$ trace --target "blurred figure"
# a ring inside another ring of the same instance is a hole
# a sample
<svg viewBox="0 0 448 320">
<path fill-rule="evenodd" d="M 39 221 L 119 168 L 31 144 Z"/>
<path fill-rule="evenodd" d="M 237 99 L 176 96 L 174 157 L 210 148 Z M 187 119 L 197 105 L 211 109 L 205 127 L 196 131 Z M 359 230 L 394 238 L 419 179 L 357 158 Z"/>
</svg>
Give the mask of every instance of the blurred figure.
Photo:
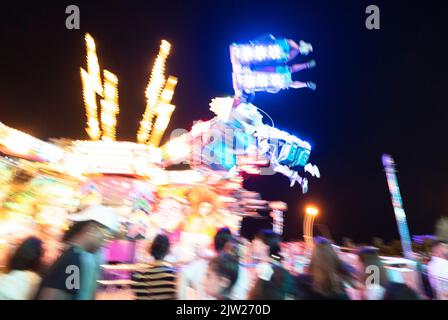
<svg viewBox="0 0 448 320">
<path fill-rule="evenodd" d="M 208 265 L 204 282 L 205 293 L 211 298 L 219 300 L 231 300 L 231 292 L 233 287 L 237 281 L 238 277 L 239 265 L 238 257 L 232 254 L 227 253 L 223 253 L 212 259 Z"/>
<path fill-rule="evenodd" d="M 412 300 L 419 299 L 418 294 L 406 284 L 400 272 L 398 271 L 393 272 L 385 267 L 379 256 L 377 248 L 369 247 L 364 247 L 359 250 L 358 254 L 361 265 L 360 276 L 363 287 L 361 290 L 361 296 L 363 300 Z"/>
<path fill-rule="evenodd" d="M 383 239 L 378 237 L 374 237 L 372 240 L 372 245 L 378 249 L 379 251 L 379 253 L 383 253 L 385 245 L 384 241 Z"/>
<path fill-rule="evenodd" d="M 208 262 L 206 259 L 202 258 L 195 261 L 181 269 L 179 274 L 178 293 L 178 297 L 180 300 L 199 299 L 203 299 L 205 294 L 203 290 L 203 278 L 207 270 Z M 216 232 L 214 239 L 214 244 L 215 254 L 217 255 L 223 250 L 226 243 L 232 239 L 230 228 L 221 228 Z M 194 291 L 195 296 L 192 298 L 192 291 Z"/>
<path fill-rule="evenodd" d="M 448 244 L 441 242 L 437 242 L 433 248 L 433 251 L 431 259 L 427 265 L 427 272 L 429 281 L 437 299 L 442 300 L 448 300 Z"/>
<path fill-rule="evenodd" d="M 251 242 L 245 238 L 239 238 L 238 240 L 240 244 L 239 248 L 240 258 L 240 264 L 243 265 L 248 266 L 251 264 L 252 260 L 252 251 Z"/>
<path fill-rule="evenodd" d="M 332 246 L 335 252 L 341 261 L 343 268 L 348 272 L 353 275 L 355 275 L 356 274 L 358 270 L 357 266 L 358 262 L 358 257 L 355 252 L 351 251 L 347 252 L 343 252 L 340 247 L 334 244 Z"/>
<path fill-rule="evenodd" d="M 202 258 L 202 259 L 197 260 L 181 269 L 178 280 L 178 298 L 181 300 L 202 299 L 206 299 L 206 293 L 203 288 L 204 278 L 210 260 Z M 233 287 L 230 298 L 234 300 L 242 300 L 246 299 L 249 286 L 249 279 L 248 272 L 242 264 L 239 264 L 239 275 L 237 283 Z M 215 257 L 220 254 L 226 251 L 226 244 L 236 241 L 232 236 L 230 229 L 226 228 L 220 228 L 217 232 L 214 238 Z M 240 242 L 240 245 L 239 251 L 243 251 L 247 248 Z"/>
<path fill-rule="evenodd" d="M 355 249 L 356 247 L 356 245 L 354 243 L 352 239 L 345 237 L 342 239 L 343 245 L 343 246 L 349 249 Z"/>
<path fill-rule="evenodd" d="M 296 278 L 297 299 L 306 300 L 350 300 L 345 288 L 345 282 L 352 282 L 352 278 L 348 271 L 344 268 L 343 264 L 334 249 L 330 241 L 324 238 L 317 238 L 315 241 L 308 273 L 300 275 Z"/>
<path fill-rule="evenodd" d="M 176 273 L 170 264 L 165 261 L 165 258 L 169 251 L 170 247 L 169 239 L 166 235 L 160 234 L 155 237 L 149 250 L 151 255 L 155 261 L 142 270 L 135 273 L 132 277 L 133 283 L 131 287 L 133 290 L 137 300 L 176 300 Z"/>
<path fill-rule="evenodd" d="M 281 241 L 280 236 L 268 229 L 264 229 L 259 231 L 255 236 L 252 242 L 253 257 L 255 261 L 259 263 L 264 262 L 281 261 L 281 257 L 280 253 L 281 249 L 280 245 Z"/>
<path fill-rule="evenodd" d="M 36 297 L 39 300 L 91 300 L 95 298 L 97 283 L 100 273 L 100 261 L 97 253 L 119 228 L 119 224 L 117 215 L 113 209 L 99 205 L 93 205 L 81 211 L 80 213 L 72 215 L 71 219 L 75 222 L 67 232 L 64 238 L 66 245 L 66 249 L 62 254 L 54 263 L 42 281 L 41 286 Z"/>
<path fill-rule="evenodd" d="M 419 296 L 418 295 L 415 291 L 405 284 L 403 283 L 390 282 L 387 287 L 386 290 L 383 300 L 420 300 Z"/>
<path fill-rule="evenodd" d="M 256 300 L 292 299 L 295 295 L 292 275 L 282 266 L 281 243 L 281 239 L 279 235 L 268 229 L 258 231 L 252 242 L 253 254 L 256 265 L 254 286 L 250 293 L 249 298 Z"/>
<path fill-rule="evenodd" d="M 364 285 L 361 289 L 361 300 L 383 300 L 386 289 L 389 283 L 389 279 L 385 268 L 380 258 L 376 249 L 371 247 L 364 247 L 359 250 L 358 255 L 360 262 L 360 268 L 359 272 L 361 283 Z M 378 272 L 374 278 L 379 281 L 376 283 L 368 283 L 373 272 Z"/>
<path fill-rule="evenodd" d="M 260 263 L 257 267 L 257 279 L 254 286 L 250 292 L 248 299 L 251 300 L 281 300 L 292 299 L 293 295 L 291 294 L 292 278 L 288 271 L 279 265 L 271 263 Z"/>
<path fill-rule="evenodd" d="M 43 249 L 42 241 L 35 237 L 29 237 L 22 242 L 11 257 L 7 265 L 7 271 L 4 275 L 0 276 L 0 300 L 28 300 L 33 298 L 39 286 L 41 279 L 40 275 L 44 250 Z"/>
<path fill-rule="evenodd" d="M 418 283 L 421 294 L 427 299 L 432 300 L 436 297 L 433 289 L 430 283 L 427 271 L 427 264 L 431 258 L 428 259 L 426 251 L 420 253 L 414 252 L 414 260 L 416 263 L 416 267 L 415 269 L 418 276 Z"/>
<path fill-rule="evenodd" d="M 445 215 L 441 217 L 436 224 L 435 237 L 436 235 L 437 240 L 447 243 L 448 243 L 448 216 L 446 215 Z"/>
<path fill-rule="evenodd" d="M 247 241 L 243 240 L 234 237 L 229 241 L 228 241 L 224 247 L 224 252 L 228 253 L 238 258 L 239 265 L 238 274 L 238 278 L 236 282 L 231 291 L 230 299 L 235 300 L 247 300 L 248 293 L 250 288 L 249 266 L 246 264 L 248 252 L 248 245 Z"/>
</svg>

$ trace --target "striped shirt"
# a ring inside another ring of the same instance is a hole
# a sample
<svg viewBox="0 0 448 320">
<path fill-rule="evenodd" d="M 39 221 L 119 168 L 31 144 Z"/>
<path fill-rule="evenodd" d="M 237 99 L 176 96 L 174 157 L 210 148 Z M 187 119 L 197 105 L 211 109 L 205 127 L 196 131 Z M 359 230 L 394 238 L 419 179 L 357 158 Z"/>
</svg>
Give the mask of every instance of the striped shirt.
<svg viewBox="0 0 448 320">
<path fill-rule="evenodd" d="M 131 287 L 137 300 L 174 300 L 177 298 L 176 283 L 177 278 L 176 271 L 171 266 L 171 265 L 164 261 L 157 261 L 132 274 L 132 283 Z"/>
</svg>

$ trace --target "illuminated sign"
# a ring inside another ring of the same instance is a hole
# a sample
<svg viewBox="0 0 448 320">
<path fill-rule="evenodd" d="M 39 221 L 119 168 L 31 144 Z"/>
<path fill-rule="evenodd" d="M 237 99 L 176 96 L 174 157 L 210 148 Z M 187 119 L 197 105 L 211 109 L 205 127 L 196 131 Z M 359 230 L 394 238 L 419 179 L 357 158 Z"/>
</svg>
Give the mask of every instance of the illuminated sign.
<svg viewBox="0 0 448 320">
<path fill-rule="evenodd" d="M 75 141 L 72 146 L 69 154 L 65 160 L 66 169 L 72 172 L 91 174 L 97 173 L 120 174 L 146 175 L 148 170 L 157 159 L 158 150 L 154 149 L 142 144 L 127 142 L 103 141 Z"/>
</svg>

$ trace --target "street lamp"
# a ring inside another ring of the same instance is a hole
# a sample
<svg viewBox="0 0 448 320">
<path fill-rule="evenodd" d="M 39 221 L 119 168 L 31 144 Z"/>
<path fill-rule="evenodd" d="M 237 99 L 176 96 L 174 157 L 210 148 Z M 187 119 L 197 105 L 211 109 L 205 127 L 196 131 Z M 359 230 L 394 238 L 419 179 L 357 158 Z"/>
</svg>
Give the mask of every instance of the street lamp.
<svg viewBox="0 0 448 320">
<path fill-rule="evenodd" d="M 316 207 L 312 206 L 307 206 L 305 210 L 305 216 L 303 228 L 303 234 L 305 242 L 310 246 L 312 246 L 313 240 L 313 226 L 315 217 L 318 215 L 319 211 Z"/>
</svg>

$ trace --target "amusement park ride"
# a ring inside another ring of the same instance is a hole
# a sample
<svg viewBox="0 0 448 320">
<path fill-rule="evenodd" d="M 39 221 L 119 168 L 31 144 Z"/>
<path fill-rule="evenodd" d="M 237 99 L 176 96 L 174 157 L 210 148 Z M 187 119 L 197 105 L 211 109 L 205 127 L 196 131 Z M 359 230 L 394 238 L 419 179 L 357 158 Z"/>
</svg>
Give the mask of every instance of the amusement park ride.
<svg viewBox="0 0 448 320">
<path fill-rule="evenodd" d="M 252 104 L 256 92 L 276 92 L 290 88 L 316 88 L 315 83 L 292 81 L 292 73 L 314 67 L 314 61 L 302 64 L 287 65 L 298 55 L 307 55 L 312 52 L 312 46 L 308 43 L 276 38 L 269 36 L 245 43 L 234 43 L 229 47 L 233 71 L 234 96 L 213 98 L 209 106 L 215 117 L 207 121 L 195 122 L 190 131 L 171 139 L 165 145 L 159 145 L 175 109 L 172 101 L 178 78 L 165 75 L 165 65 L 171 50 L 171 44 L 163 39 L 152 70 L 146 92 L 146 107 L 137 133 L 136 142 L 118 141 L 116 136 L 117 116 L 119 112 L 118 95 L 118 77 L 110 71 L 101 69 L 97 55 L 95 42 L 91 35 L 86 34 L 87 68 L 80 68 L 87 122 L 88 141 L 57 139 L 46 142 L 0 123 L 0 151 L 3 155 L 0 162 L 1 204 L 1 218 L 0 237 L 4 239 L 19 233 L 20 227 L 33 228 L 44 225 L 53 225 L 56 218 L 54 206 L 67 215 L 88 204 L 101 203 L 116 207 L 121 215 L 125 234 L 130 238 L 149 238 L 152 230 L 168 230 L 211 235 L 217 227 L 226 225 L 238 231 L 241 220 L 246 216 L 259 216 L 259 210 L 269 210 L 274 220 L 274 230 L 282 232 L 283 212 L 288 208 L 284 202 L 264 202 L 259 194 L 243 189 L 243 179 L 246 174 L 269 174 L 280 173 L 289 178 L 292 188 L 297 182 L 305 194 L 308 188 L 308 181 L 305 174 L 320 178 L 318 167 L 308 162 L 312 150 L 309 143 L 263 122 L 262 110 Z M 182 163 L 188 166 L 188 170 L 172 170 L 170 166 Z M 56 228 L 63 228 L 64 220 L 62 212 Z M 19 180 L 24 174 L 27 178 Z"/>
</svg>

